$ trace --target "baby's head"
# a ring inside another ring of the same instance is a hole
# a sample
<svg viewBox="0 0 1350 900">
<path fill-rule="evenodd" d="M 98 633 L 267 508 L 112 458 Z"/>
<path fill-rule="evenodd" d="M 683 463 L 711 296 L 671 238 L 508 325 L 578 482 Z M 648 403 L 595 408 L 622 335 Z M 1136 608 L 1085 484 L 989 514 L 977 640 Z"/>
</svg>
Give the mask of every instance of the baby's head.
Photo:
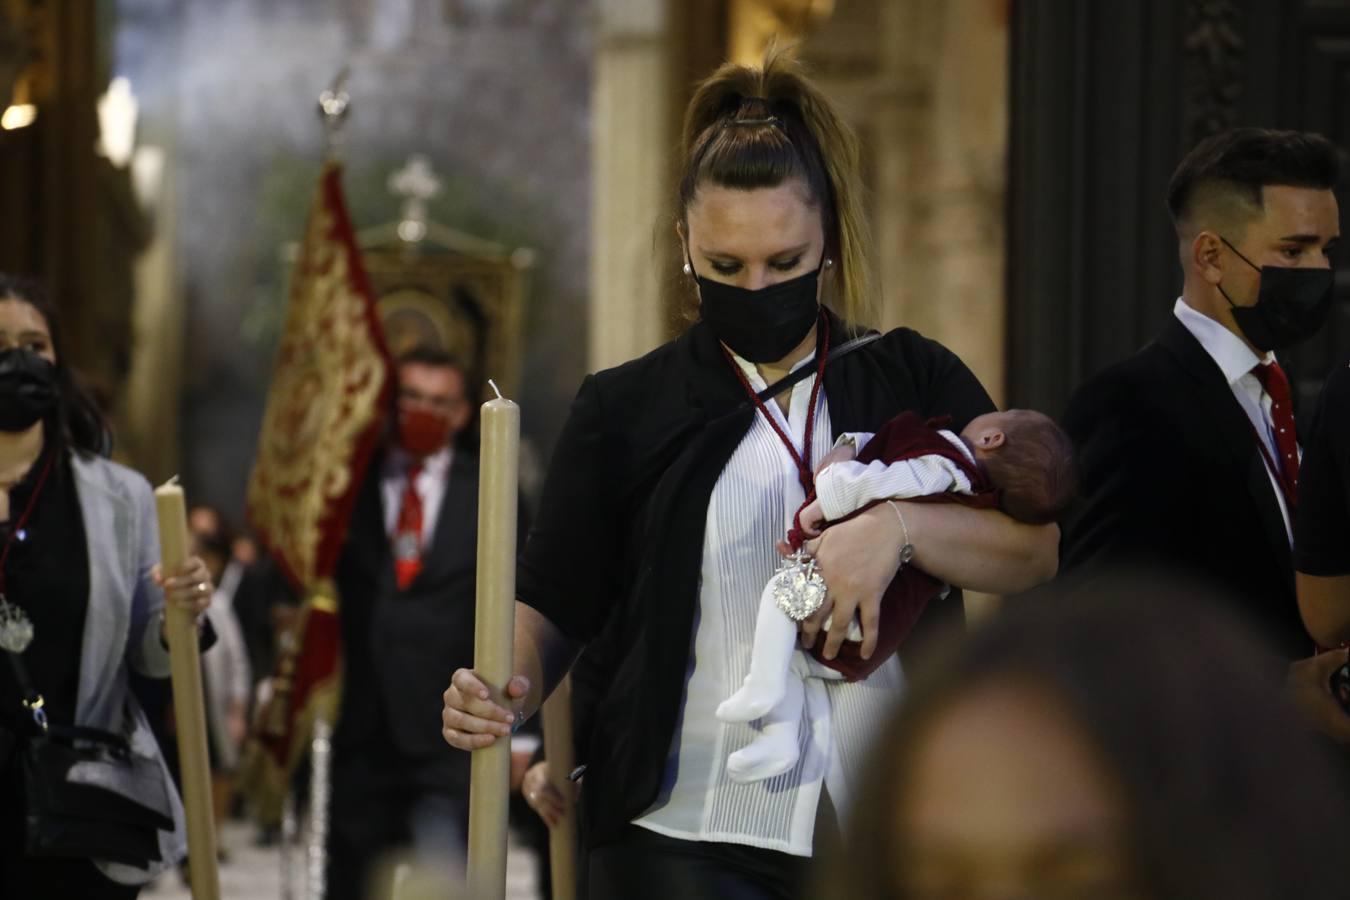
<svg viewBox="0 0 1350 900">
<path fill-rule="evenodd" d="M 1041 524 L 1056 521 L 1074 499 L 1077 487 L 1077 471 L 1071 439 L 1047 416 L 1036 411 L 1015 409 L 981 415 L 970 422 L 961 434 L 1000 493 L 1000 508 L 1014 519 L 1031 524 Z"/>
</svg>

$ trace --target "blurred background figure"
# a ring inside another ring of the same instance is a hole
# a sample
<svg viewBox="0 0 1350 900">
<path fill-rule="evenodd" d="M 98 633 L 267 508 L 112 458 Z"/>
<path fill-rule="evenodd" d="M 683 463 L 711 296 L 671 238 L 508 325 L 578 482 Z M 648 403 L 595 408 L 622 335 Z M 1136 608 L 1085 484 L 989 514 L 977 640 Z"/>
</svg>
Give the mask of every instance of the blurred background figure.
<svg viewBox="0 0 1350 900">
<path fill-rule="evenodd" d="M 469 428 L 475 413 L 473 380 L 464 365 L 442 349 L 418 346 L 397 358 L 396 415 L 359 491 L 336 573 L 343 652 L 343 688 L 333 743 L 332 807 L 328 853 L 328 897 L 360 899 L 370 890 L 387 890 L 388 878 L 380 872 L 386 857 L 411 858 L 421 870 L 452 878 L 464 854 L 467 837 L 469 756 L 447 747 L 434 723 L 450 673 L 473 660 L 477 551 L 479 458 L 475 449 L 457 440 Z"/>
<path fill-rule="evenodd" d="M 234 606 L 234 600 L 244 576 L 245 564 L 233 555 L 235 537 L 217 508 L 198 505 L 189 511 L 189 529 L 196 554 L 204 560 L 217 587 L 209 615 L 218 641 L 202 655 L 203 681 L 209 749 L 213 782 L 213 804 L 218 830 L 231 811 L 234 798 L 234 779 L 248 727 L 253 683 L 250 657 Z M 222 843 L 221 855 L 227 855 Z"/>
<path fill-rule="evenodd" d="M 819 896 L 843 898 L 1117 898 L 1171 900 L 1207 897 L 1295 899 L 1349 896 L 1342 855 L 1350 840 L 1346 786 L 1323 746 L 1317 745 L 1279 689 L 1282 663 L 1257 636 L 1201 591 L 1121 576 L 1114 587 L 1091 591 L 1051 591 L 1010 604 L 964 642 L 949 644 L 922 665 L 904 702 L 875 749 L 867 797 L 844 831 L 846 851 L 825 879 Z"/>
</svg>

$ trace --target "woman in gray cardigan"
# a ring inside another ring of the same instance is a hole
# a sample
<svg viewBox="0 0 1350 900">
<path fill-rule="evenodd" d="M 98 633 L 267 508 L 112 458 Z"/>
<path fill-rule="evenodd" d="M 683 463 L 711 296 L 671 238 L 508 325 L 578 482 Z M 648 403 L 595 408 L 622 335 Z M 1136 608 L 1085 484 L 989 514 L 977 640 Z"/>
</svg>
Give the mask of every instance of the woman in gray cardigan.
<svg viewBox="0 0 1350 900">
<path fill-rule="evenodd" d="M 169 658 L 162 632 L 165 600 L 202 613 L 213 591 L 205 565 L 194 557 L 166 579 L 158 570 L 159 547 L 152 491 L 143 477 L 104 458 L 110 439 L 104 420 L 64 364 L 54 312 L 33 284 L 0 275 L 0 526 L 0 621 L 26 620 L 34 634 L 22 657 L 29 680 L 43 699 L 51 723 L 95 728 L 125 736 L 133 754 L 153 760 L 163 777 L 155 792 L 170 797 L 175 829 L 159 831 L 159 860 L 142 867 L 103 860 L 33 856 L 26 851 L 25 800 L 16 774 L 17 754 L 0 752 L 0 897 L 75 897 L 106 900 L 137 897 L 141 885 L 183 858 L 186 848 L 181 804 L 145 716 L 128 687 L 130 669 L 156 678 L 169 675 Z M 0 748 L 14 745 L 26 731 L 19 678 L 8 664 L 0 666 Z"/>
</svg>

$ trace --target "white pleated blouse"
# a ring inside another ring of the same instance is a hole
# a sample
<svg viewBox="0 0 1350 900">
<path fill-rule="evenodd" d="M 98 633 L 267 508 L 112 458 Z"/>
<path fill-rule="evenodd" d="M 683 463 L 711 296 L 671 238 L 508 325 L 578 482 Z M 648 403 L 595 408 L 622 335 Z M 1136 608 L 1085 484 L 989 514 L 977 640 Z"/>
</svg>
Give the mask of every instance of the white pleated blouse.
<svg viewBox="0 0 1350 900">
<path fill-rule="evenodd" d="M 740 686 L 748 671 L 761 592 L 781 561 L 774 546 L 784 537 L 804 497 L 793 458 L 763 415 L 759 415 L 716 482 L 708 507 L 697 615 L 680 719 L 667 760 L 662 789 L 656 803 L 633 824 L 678 839 L 734 843 L 810 857 L 817 806 L 825 789 L 838 814 L 845 817 L 853 789 L 875 733 L 894 707 L 904 682 L 899 661 L 895 656 L 862 682 L 846 683 L 834 671 L 810 661 L 819 676 L 806 679 L 800 758 L 793 770 L 758 783 L 738 784 L 727 777 L 726 758 L 754 740 L 756 724 L 724 724 L 715 718 L 714 709 Z M 793 387 L 787 416 L 775 402 L 765 406 L 801 451 L 808 413 L 816 417 L 811 460 L 817 461 L 832 448 L 833 437 L 826 398 L 822 390 L 815 411 L 808 410 L 815 375 Z M 766 387 L 752 363 L 736 359 L 757 392 Z M 798 365 L 815 365 L 814 357 Z"/>
</svg>

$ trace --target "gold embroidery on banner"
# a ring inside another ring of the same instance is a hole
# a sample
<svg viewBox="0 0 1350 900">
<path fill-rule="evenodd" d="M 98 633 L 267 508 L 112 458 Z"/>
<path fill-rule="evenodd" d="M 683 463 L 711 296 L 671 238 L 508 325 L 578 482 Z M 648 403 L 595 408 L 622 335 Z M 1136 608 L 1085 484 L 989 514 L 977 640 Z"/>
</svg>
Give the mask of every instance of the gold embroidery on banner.
<svg viewBox="0 0 1350 900">
<path fill-rule="evenodd" d="M 321 179 L 290 292 L 290 303 L 259 440 L 258 454 L 248 492 L 248 503 L 255 526 L 284 557 L 301 584 L 311 584 L 325 573 L 317 572 L 317 557 L 323 538 L 323 527 L 333 508 L 351 489 L 351 466 L 360 440 L 380 413 L 378 405 L 386 374 L 385 363 L 370 320 L 369 301 L 353 284 L 349 246 L 343 239 L 325 193 L 331 171 Z"/>
</svg>

